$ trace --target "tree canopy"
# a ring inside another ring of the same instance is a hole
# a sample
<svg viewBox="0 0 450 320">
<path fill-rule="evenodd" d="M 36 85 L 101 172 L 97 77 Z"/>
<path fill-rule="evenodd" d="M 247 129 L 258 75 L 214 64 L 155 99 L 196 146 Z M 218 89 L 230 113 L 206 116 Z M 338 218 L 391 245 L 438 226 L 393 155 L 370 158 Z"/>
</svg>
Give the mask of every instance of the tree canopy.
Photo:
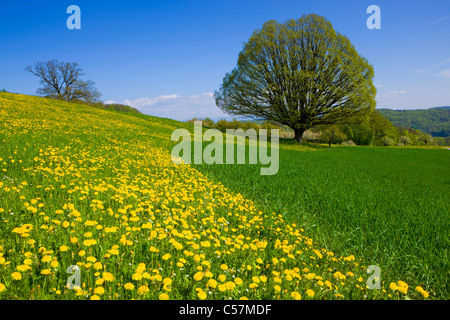
<svg viewBox="0 0 450 320">
<path fill-rule="evenodd" d="M 374 109 L 376 90 L 372 82 L 374 75 L 373 69 L 366 59 L 358 54 L 348 38 L 334 30 L 331 23 L 323 17 L 313 14 L 298 19 L 280 23 L 272 20 L 265 23 L 261 29 L 255 31 L 240 53 L 236 68 L 225 75 L 220 90 L 215 92 L 216 104 L 224 111 L 230 114 L 274 121 L 287 125 L 294 130 L 296 140 L 300 141 L 304 131 L 316 125 L 325 124 L 345 123 Z"/>
</svg>

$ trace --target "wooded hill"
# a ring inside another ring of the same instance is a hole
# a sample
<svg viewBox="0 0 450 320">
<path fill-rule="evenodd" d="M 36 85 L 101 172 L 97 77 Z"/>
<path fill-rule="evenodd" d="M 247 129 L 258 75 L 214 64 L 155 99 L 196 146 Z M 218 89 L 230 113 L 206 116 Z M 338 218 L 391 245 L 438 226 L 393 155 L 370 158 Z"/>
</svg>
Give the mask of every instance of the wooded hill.
<svg viewBox="0 0 450 320">
<path fill-rule="evenodd" d="M 435 137 L 446 137 L 450 136 L 450 106 L 443 107 L 439 107 L 427 109 L 405 110 L 377 109 L 381 114 L 393 122 L 394 126 L 399 126 L 407 128 L 411 128 L 428 133 Z"/>
</svg>

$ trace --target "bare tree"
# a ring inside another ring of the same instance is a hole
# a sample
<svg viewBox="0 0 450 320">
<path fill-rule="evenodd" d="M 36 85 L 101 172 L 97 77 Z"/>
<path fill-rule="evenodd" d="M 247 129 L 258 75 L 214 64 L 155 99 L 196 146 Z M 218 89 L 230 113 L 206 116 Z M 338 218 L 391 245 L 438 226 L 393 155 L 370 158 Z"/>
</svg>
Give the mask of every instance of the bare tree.
<svg viewBox="0 0 450 320">
<path fill-rule="evenodd" d="M 40 80 L 42 87 L 37 90 L 37 94 L 45 97 L 67 101 L 78 101 L 90 103 L 98 102 L 101 95 L 95 87 L 95 83 L 91 80 L 85 81 L 79 78 L 84 75 L 84 73 L 77 63 L 63 62 L 55 60 L 51 60 L 46 62 L 38 62 L 33 65 L 35 66 L 28 66 L 25 70 L 37 76 Z"/>
</svg>

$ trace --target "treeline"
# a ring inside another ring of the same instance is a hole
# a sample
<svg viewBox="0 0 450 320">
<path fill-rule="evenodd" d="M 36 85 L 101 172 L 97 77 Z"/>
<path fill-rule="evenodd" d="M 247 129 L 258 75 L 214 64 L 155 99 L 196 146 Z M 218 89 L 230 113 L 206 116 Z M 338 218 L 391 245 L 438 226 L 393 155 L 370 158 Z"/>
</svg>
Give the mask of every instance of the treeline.
<svg viewBox="0 0 450 320">
<path fill-rule="evenodd" d="M 431 134 L 414 129 L 401 126 L 395 126 L 392 121 L 382 115 L 378 110 L 374 110 L 367 118 L 349 124 L 337 125 L 328 125 L 316 127 L 306 131 L 303 137 L 305 141 L 333 144 L 363 145 L 370 146 L 405 146 L 410 145 L 414 146 L 427 145 L 450 145 L 450 139 L 433 137 Z"/>
<path fill-rule="evenodd" d="M 446 137 L 450 136 L 450 107 L 437 107 L 437 108 L 410 110 L 401 110 L 379 109 L 379 112 L 390 120 L 396 126 L 411 128 L 433 135 L 435 137 Z"/>
<path fill-rule="evenodd" d="M 254 129 L 258 135 L 261 129 L 265 129 L 268 135 L 270 135 L 272 129 L 280 129 L 279 133 L 280 137 L 289 137 L 291 133 L 290 134 L 290 129 L 286 129 L 281 125 L 273 122 L 267 121 L 259 121 L 260 123 L 252 121 L 239 121 L 236 119 L 229 121 L 225 119 L 222 119 L 216 122 L 211 119 L 207 117 L 203 119 L 197 118 L 193 118 L 192 120 L 188 120 L 187 123 L 192 123 L 195 121 L 202 121 L 202 124 L 204 127 L 217 129 L 223 131 L 227 129 L 231 129 L 235 130 L 238 129 L 242 129 L 245 131 L 249 129 Z"/>
<path fill-rule="evenodd" d="M 132 107 L 128 105 L 118 104 L 119 103 L 110 104 L 106 104 L 102 102 L 89 102 L 81 100 L 75 100 L 71 101 L 67 101 L 71 103 L 81 104 L 89 106 L 106 110 L 113 110 L 123 112 L 134 113 L 141 114 L 141 112 L 135 108 Z"/>
<path fill-rule="evenodd" d="M 97 102 L 95 103 L 91 103 L 88 105 L 95 107 L 108 110 L 113 110 L 123 112 L 136 113 L 141 114 L 141 112 L 137 109 L 128 105 L 118 104 L 117 103 L 111 104 L 105 104 L 101 102 Z"/>
<path fill-rule="evenodd" d="M 81 104 L 89 106 L 106 110 L 113 110 L 122 112 L 135 113 L 141 114 L 141 112 L 135 108 L 132 107 L 128 105 L 118 104 L 119 103 L 110 104 L 106 104 L 102 102 L 89 102 L 81 100 L 72 100 L 74 101 L 69 101 L 67 102 Z"/>
<path fill-rule="evenodd" d="M 386 118 L 379 111 L 374 110 L 366 119 L 355 119 L 353 123 L 337 125 L 322 125 L 314 127 L 304 132 L 303 137 L 303 141 L 317 143 L 352 145 L 379 146 L 420 146 L 439 145 L 446 146 L 450 145 L 450 137 L 434 137 L 430 134 L 415 129 L 398 126 L 394 126 L 393 122 Z M 239 121 L 235 119 L 228 121 L 224 119 L 215 122 L 209 118 L 201 119 L 195 118 L 187 122 L 202 121 L 203 126 L 220 130 L 233 129 L 255 129 L 259 134 L 259 129 L 268 129 L 269 135 L 271 129 L 280 129 L 280 138 L 293 138 L 294 134 L 291 129 L 276 122 L 265 121 Z"/>
</svg>

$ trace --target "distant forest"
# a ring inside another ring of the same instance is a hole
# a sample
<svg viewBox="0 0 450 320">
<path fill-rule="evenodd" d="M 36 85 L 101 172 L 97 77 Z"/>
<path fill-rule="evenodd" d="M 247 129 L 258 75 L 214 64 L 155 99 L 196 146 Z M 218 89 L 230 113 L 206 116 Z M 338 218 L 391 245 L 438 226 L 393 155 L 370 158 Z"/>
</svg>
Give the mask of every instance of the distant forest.
<svg viewBox="0 0 450 320">
<path fill-rule="evenodd" d="M 427 109 L 407 110 L 377 109 L 381 114 L 393 122 L 394 126 L 400 127 L 411 128 L 428 133 L 435 137 L 446 137 L 450 136 L 450 105 L 445 107 L 440 107 Z"/>
</svg>

